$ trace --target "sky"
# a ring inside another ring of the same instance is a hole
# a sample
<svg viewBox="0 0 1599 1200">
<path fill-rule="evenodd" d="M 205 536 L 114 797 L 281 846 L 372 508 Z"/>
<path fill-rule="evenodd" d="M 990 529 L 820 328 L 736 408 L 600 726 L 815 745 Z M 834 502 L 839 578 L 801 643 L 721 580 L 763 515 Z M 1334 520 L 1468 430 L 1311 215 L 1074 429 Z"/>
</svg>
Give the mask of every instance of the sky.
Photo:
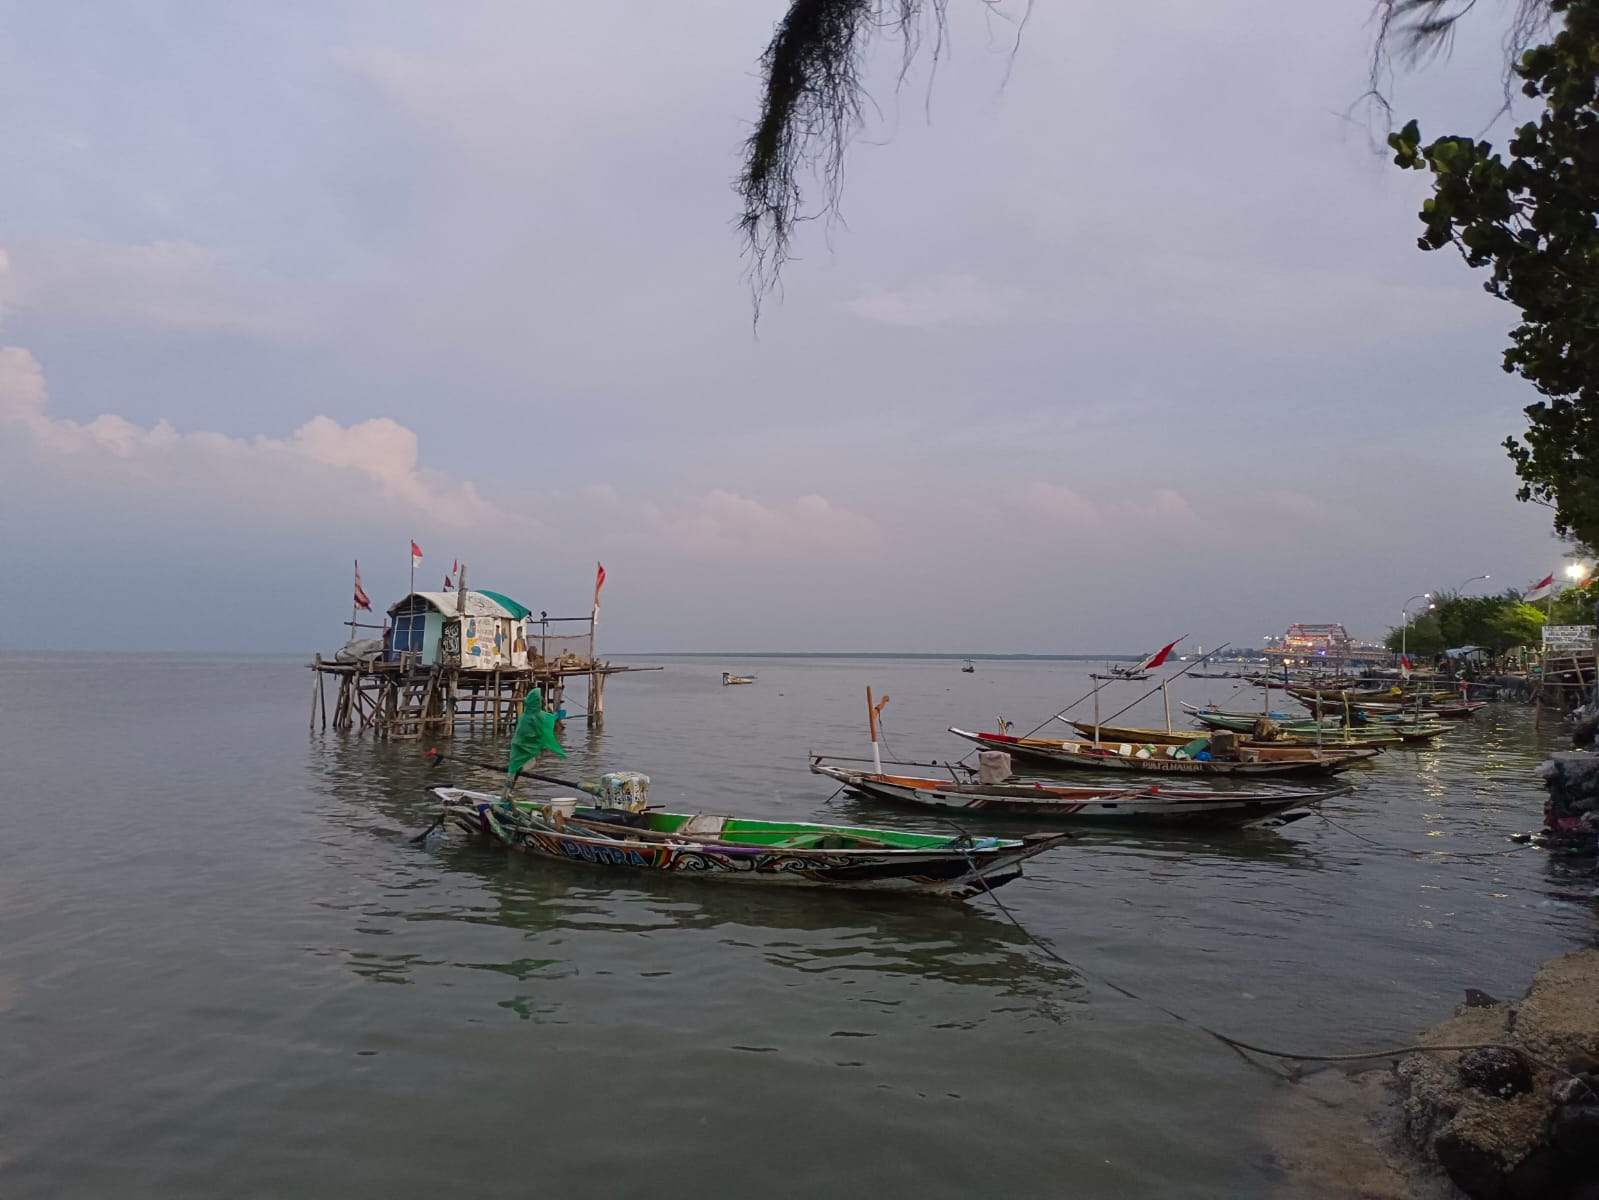
<svg viewBox="0 0 1599 1200">
<path fill-rule="evenodd" d="M 585 614 L 603 561 L 601 651 L 1140 652 L 1176 637 L 1253 645 L 1291 622 L 1337 621 L 1377 638 L 1423 590 L 1525 586 L 1560 566 L 1546 510 L 1519 502 L 1502 443 L 1536 395 L 1498 365 L 1514 316 L 1453 253 L 1416 250 L 1425 179 L 1381 153 L 1382 118 L 1363 106 L 1372 33 L 1363 5 L 1153 0 L 1137 7 L 1037 2 L 1017 37 L 1024 4 L 950 0 L 947 52 L 899 77 L 899 47 L 880 41 L 868 53 L 869 121 L 850 151 L 840 220 L 811 223 L 755 328 L 730 185 L 758 97 L 757 61 L 784 6 L 774 0 L 603 0 L 588 4 L 295 0 L 270 5 L 0 0 L 0 597 L 0 649 L 331 651 L 345 636 L 354 559 L 379 612 L 408 590 L 412 538 L 425 552 L 417 587 L 435 589 L 455 559 L 470 581 L 556 615 Z M 1503 134 L 1499 10 L 1483 8 L 1444 59 L 1394 77 L 1387 94 L 1426 133 Z"/>
</svg>

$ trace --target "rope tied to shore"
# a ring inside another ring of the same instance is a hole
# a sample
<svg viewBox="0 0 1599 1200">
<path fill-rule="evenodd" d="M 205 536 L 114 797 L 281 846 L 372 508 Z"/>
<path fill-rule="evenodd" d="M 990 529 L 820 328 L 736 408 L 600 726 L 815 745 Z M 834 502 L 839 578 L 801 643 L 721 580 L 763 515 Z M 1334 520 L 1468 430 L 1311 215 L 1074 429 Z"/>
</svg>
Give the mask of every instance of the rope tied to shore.
<svg viewBox="0 0 1599 1200">
<path fill-rule="evenodd" d="M 998 898 L 982 874 L 974 870 L 975 878 L 999 910 L 1030 943 L 1055 962 L 1092 979 L 1125 997 L 1149 1006 L 1178 1022 L 1196 1029 L 1226 1046 L 1255 1066 L 1281 1078 L 1298 1079 L 1297 1072 L 1278 1071 L 1249 1057 L 1254 1055 L 1297 1063 L 1331 1063 L 1368 1061 L 1425 1052 L 1459 1052 L 1477 1049 L 1501 1049 L 1513 1051 L 1557 1074 L 1570 1074 L 1528 1053 L 1525 1048 L 1497 1042 L 1456 1044 L 1414 1044 L 1355 1053 L 1321 1054 L 1282 1050 L 1252 1043 L 1225 1033 L 1141 995 L 1101 974 L 1071 961 L 1025 927 L 1008 906 Z"/>
</svg>

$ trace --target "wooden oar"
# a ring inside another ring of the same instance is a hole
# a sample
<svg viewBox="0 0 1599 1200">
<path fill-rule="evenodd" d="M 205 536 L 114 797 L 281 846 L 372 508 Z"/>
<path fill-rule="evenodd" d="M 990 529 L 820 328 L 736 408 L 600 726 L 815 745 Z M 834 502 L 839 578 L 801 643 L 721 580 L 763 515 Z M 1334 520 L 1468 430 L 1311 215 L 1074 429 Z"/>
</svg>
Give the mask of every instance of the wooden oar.
<svg viewBox="0 0 1599 1200">
<path fill-rule="evenodd" d="M 506 765 L 498 765 L 476 760 L 447 759 L 435 748 L 427 753 L 432 760 L 429 766 L 436 767 L 447 760 L 464 765 L 504 774 L 507 769 Z M 581 791 L 586 789 L 579 783 L 527 770 L 525 767 L 518 772 L 517 778 L 526 777 L 564 787 L 569 787 Z"/>
</svg>

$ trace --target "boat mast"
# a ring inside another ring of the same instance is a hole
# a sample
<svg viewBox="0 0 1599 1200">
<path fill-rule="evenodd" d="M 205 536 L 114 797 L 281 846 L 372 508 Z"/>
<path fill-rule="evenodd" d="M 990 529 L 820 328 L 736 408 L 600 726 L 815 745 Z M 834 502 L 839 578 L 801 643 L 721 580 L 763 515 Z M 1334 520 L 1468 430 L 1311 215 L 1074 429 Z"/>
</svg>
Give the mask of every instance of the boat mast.
<svg viewBox="0 0 1599 1200">
<path fill-rule="evenodd" d="M 1164 677 L 1161 683 L 1161 687 L 1163 699 L 1163 705 L 1165 717 L 1166 731 L 1170 735 L 1173 731 L 1170 712 L 1168 682 Z"/>
</svg>

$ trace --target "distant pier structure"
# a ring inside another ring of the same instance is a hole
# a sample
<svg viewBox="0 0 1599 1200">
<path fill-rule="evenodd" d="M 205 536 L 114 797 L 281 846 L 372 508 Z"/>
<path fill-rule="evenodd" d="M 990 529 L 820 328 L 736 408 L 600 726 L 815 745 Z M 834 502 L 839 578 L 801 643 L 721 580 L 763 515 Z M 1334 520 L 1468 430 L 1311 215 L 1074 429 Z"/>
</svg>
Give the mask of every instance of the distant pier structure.
<svg viewBox="0 0 1599 1200">
<path fill-rule="evenodd" d="M 1341 623 L 1296 623 L 1289 626 L 1281 637 L 1267 639 L 1263 652 L 1267 659 L 1281 665 L 1322 665 L 1344 669 L 1355 666 L 1375 665 L 1387 662 L 1392 656 L 1383 646 L 1355 641 Z"/>
<path fill-rule="evenodd" d="M 400 738 L 451 737 L 459 730 L 499 733 L 513 730 L 528 692 L 538 687 L 550 711 L 562 710 L 569 681 L 587 678 L 586 712 L 571 714 L 597 726 L 603 723 L 605 680 L 612 674 L 660 668 L 616 666 L 597 657 L 594 644 L 597 612 L 585 617 L 549 617 L 495 591 L 466 589 L 463 568 L 460 589 L 440 592 L 413 592 L 389 607 L 385 626 L 361 625 L 352 616 L 351 629 L 381 630 L 380 638 L 355 637 L 330 660 L 317 653 L 313 662 L 311 729 L 328 728 L 330 692 L 333 730 Z"/>
</svg>

